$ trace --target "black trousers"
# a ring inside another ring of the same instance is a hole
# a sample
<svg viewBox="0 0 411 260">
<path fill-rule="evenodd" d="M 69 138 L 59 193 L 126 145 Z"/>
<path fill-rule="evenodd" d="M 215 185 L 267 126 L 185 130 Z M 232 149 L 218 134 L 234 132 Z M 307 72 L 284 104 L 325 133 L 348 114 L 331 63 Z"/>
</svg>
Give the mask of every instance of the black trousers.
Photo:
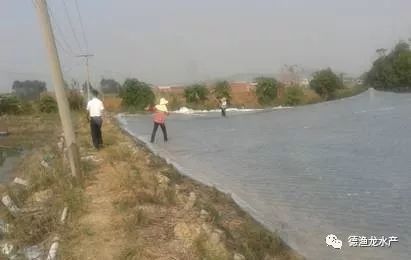
<svg viewBox="0 0 411 260">
<path fill-rule="evenodd" d="M 221 107 L 221 113 L 224 118 L 226 115 L 226 108 Z"/>
<path fill-rule="evenodd" d="M 159 125 L 161 128 L 163 133 L 164 141 L 166 142 L 168 141 L 166 127 L 164 123 L 158 123 L 154 122 L 154 124 L 153 128 L 150 142 L 153 143 L 155 139 L 155 136 Z"/>
<path fill-rule="evenodd" d="M 91 117 L 90 120 L 90 125 L 92 140 L 94 147 L 98 149 L 103 145 L 102 135 L 101 131 L 102 123 L 102 118 L 100 117 Z"/>
</svg>

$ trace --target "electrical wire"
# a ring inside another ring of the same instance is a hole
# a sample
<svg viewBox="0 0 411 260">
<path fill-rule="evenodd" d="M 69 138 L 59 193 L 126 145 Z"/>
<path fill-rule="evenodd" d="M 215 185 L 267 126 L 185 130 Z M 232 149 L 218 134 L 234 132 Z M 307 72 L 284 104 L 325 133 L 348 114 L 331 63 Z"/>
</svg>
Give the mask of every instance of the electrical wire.
<svg viewBox="0 0 411 260">
<path fill-rule="evenodd" d="M 62 0 L 63 6 L 65 11 L 66 17 L 68 21 L 72 32 L 75 40 L 79 49 L 80 49 L 80 52 L 82 49 L 79 41 L 74 27 L 66 4 L 67 3 L 63 0 Z"/>
<path fill-rule="evenodd" d="M 57 20 L 54 15 L 52 8 L 47 5 L 47 8 L 50 15 L 52 24 L 56 27 L 58 34 L 58 36 L 56 33 L 56 41 L 59 46 L 60 44 L 61 49 L 66 52 L 69 56 L 75 56 L 73 49 L 66 39 L 65 35 L 59 24 Z M 63 46 L 59 40 L 60 38 L 64 43 L 65 47 Z"/>
<path fill-rule="evenodd" d="M 78 2 L 79 1 L 75 0 L 75 3 L 79 19 L 79 20 L 81 27 L 82 33 L 86 48 L 86 52 L 88 52 L 88 43 L 84 27 L 81 14 L 80 9 L 78 3 Z"/>
</svg>

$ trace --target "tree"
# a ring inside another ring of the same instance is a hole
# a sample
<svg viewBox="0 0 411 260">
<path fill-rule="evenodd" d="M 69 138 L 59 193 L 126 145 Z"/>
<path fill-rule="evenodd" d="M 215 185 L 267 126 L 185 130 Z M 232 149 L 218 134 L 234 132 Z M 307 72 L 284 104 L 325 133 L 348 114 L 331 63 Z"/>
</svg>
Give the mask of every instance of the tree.
<svg viewBox="0 0 411 260">
<path fill-rule="evenodd" d="M 219 99 L 224 97 L 228 99 L 229 101 L 231 98 L 231 88 L 229 82 L 225 81 L 220 81 L 215 84 L 213 91 L 213 92 L 216 98 L 220 98 Z"/>
<path fill-rule="evenodd" d="M 376 50 L 376 53 L 380 56 L 378 57 L 382 57 L 386 55 L 386 53 L 387 49 L 383 48 L 380 48 Z"/>
<path fill-rule="evenodd" d="M 272 104 L 272 103 L 277 96 L 277 92 L 278 82 L 275 78 L 261 77 L 255 79 L 256 83 L 257 81 L 256 91 L 256 95 L 258 99 L 258 102 L 262 105 L 268 105 Z"/>
<path fill-rule="evenodd" d="M 318 94 L 325 99 L 332 99 L 334 96 L 336 90 L 342 87 L 342 83 L 338 76 L 329 68 L 327 69 L 321 70 L 314 73 L 313 78 L 310 82 L 310 87 Z"/>
<path fill-rule="evenodd" d="M 53 97 L 46 95 L 40 99 L 39 106 L 39 108 L 40 112 L 47 113 L 53 113 L 58 111 L 57 103 L 55 99 Z"/>
<path fill-rule="evenodd" d="M 9 95 L 0 95 L 0 115 L 5 114 L 17 114 L 21 113 L 22 108 L 22 104 L 20 100 L 15 96 Z"/>
<path fill-rule="evenodd" d="M 144 82 L 140 81 L 136 79 L 127 79 L 124 83 L 122 89 L 123 89 L 120 95 L 122 99 L 122 105 L 128 108 L 132 108 L 140 111 L 144 110 L 148 106 L 154 104 L 155 96 L 150 85 Z"/>
<path fill-rule="evenodd" d="M 288 87 L 286 90 L 286 95 L 285 104 L 290 106 L 294 106 L 299 105 L 302 103 L 304 97 L 304 93 L 301 87 L 295 86 L 291 87 Z"/>
<path fill-rule="evenodd" d="M 82 85 L 82 89 L 83 93 L 87 94 L 87 81 L 85 81 Z M 91 85 L 93 84 L 89 83 L 90 88 L 89 90 L 90 96 L 93 91 L 98 91 Z"/>
<path fill-rule="evenodd" d="M 207 101 L 208 90 L 206 86 L 202 84 L 195 84 L 193 85 L 188 87 L 184 89 L 184 94 L 187 103 L 192 103 L 197 104 L 195 103 L 204 102 L 206 99 Z"/>
<path fill-rule="evenodd" d="M 13 93 L 19 98 L 26 101 L 35 100 L 39 100 L 40 98 L 41 93 L 45 92 L 47 90 L 46 87 L 46 83 L 41 81 L 35 80 L 28 80 L 24 81 L 14 81 L 12 87 Z"/>
<path fill-rule="evenodd" d="M 74 90 L 68 90 L 67 92 L 66 90 L 69 106 L 71 110 L 76 110 L 78 111 L 84 108 L 84 99 L 83 97 L 78 91 Z"/>
<path fill-rule="evenodd" d="M 366 76 L 366 84 L 374 87 L 378 89 L 394 89 L 398 90 L 407 89 L 411 86 L 411 54 L 410 45 L 405 42 L 399 42 L 394 48 L 388 55 L 382 55 L 374 61 L 372 67 Z"/>
<path fill-rule="evenodd" d="M 116 80 L 112 79 L 107 79 L 103 78 L 100 82 L 100 87 L 102 92 L 108 94 L 120 93 L 121 86 Z"/>
</svg>

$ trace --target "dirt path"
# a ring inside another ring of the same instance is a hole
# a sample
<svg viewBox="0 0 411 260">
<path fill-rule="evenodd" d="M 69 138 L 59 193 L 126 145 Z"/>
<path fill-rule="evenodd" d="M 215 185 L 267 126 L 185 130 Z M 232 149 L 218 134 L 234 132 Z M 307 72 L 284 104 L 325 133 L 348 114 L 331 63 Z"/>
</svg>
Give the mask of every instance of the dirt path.
<svg viewBox="0 0 411 260">
<path fill-rule="evenodd" d="M 77 259 L 115 259 L 120 253 L 124 239 L 124 233 L 117 229 L 115 224 L 122 220 L 118 212 L 114 209 L 113 204 L 114 193 L 117 183 L 115 179 L 115 171 L 111 165 L 103 161 L 98 164 L 99 168 L 96 173 L 95 178 L 85 189 L 85 194 L 88 207 L 85 215 L 83 215 L 79 221 L 79 228 L 86 236 L 73 252 L 78 252 Z M 104 153 L 100 153 L 98 157 L 105 158 Z"/>
<path fill-rule="evenodd" d="M 174 168 L 142 147 L 136 146 L 133 140 L 122 133 L 114 122 L 106 122 L 104 128 L 106 146 L 102 150 L 93 153 L 98 162 L 94 162 L 86 182 L 84 212 L 77 217 L 72 218 L 65 237 L 62 242 L 63 246 L 62 259 L 156 259 L 160 260 L 173 259 L 204 259 L 208 260 L 221 259 L 275 259 L 290 260 L 299 259 L 277 236 L 268 232 L 235 205 L 229 197 L 210 187 L 206 187 L 180 175 Z M 82 152 L 83 156 L 90 155 L 90 147 L 86 128 L 79 130 L 80 141 L 85 148 Z"/>
</svg>

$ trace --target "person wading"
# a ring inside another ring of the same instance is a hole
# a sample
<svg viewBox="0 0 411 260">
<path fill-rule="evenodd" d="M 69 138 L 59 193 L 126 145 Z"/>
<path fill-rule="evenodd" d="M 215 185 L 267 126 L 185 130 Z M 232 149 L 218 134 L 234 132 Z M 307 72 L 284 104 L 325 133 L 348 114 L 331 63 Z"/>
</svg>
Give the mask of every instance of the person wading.
<svg viewBox="0 0 411 260">
<path fill-rule="evenodd" d="M 103 143 L 101 129 L 103 121 L 102 118 L 102 113 L 104 109 L 103 103 L 98 97 L 98 93 L 95 89 L 92 91 L 93 97 L 87 104 L 88 116 L 88 117 L 90 124 L 91 135 L 93 144 L 96 149 L 100 149 L 102 147 Z"/>
<path fill-rule="evenodd" d="M 168 102 L 165 98 L 161 98 L 159 104 L 155 106 L 153 110 L 154 112 L 153 118 L 154 124 L 153 128 L 150 143 L 154 143 L 156 133 L 159 126 L 161 127 L 163 133 L 164 141 L 164 142 L 168 142 L 167 132 L 165 124 L 166 117 L 169 115 L 167 107 Z"/>
<path fill-rule="evenodd" d="M 224 97 L 220 99 L 220 107 L 222 116 L 225 117 L 226 115 L 227 103 L 227 99 Z"/>
</svg>

